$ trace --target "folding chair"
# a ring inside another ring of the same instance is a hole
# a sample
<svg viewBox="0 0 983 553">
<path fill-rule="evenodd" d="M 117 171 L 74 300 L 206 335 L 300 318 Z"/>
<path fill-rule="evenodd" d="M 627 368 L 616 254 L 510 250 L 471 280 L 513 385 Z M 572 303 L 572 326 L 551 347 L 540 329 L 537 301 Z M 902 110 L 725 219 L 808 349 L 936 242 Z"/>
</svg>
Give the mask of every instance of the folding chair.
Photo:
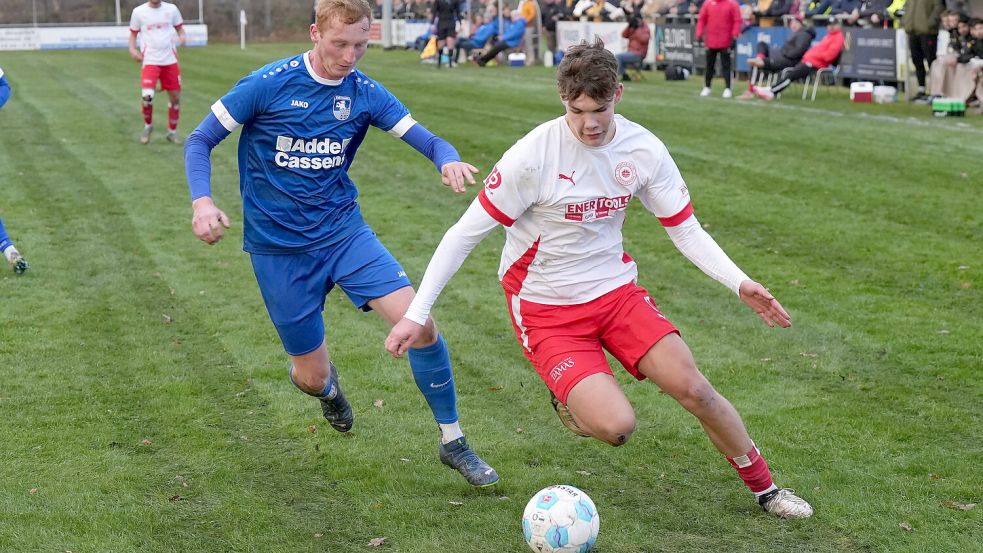
<svg viewBox="0 0 983 553">
<path fill-rule="evenodd" d="M 839 65 L 831 65 L 817 70 L 814 75 L 810 74 L 805 77 L 805 82 L 802 95 L 802 100 L 806 99 L 810 84 L 810 79 L 812 82 L 812 86 L 811 101 L 815 101 L 819 85 L 825 81 L 827 85 L 831 85 L 835 84 L 839 71 Z M 824 75 L 828 78 L 824 79 Z"/>
</svg>

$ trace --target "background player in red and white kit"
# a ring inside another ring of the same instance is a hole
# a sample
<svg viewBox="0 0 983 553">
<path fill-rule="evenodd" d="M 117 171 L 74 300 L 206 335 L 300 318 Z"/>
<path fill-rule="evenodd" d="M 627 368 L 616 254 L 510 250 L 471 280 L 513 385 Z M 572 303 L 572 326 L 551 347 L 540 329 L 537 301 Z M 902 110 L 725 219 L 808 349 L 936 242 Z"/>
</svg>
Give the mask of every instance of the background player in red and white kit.
<svg viewBox="0 0 983 553">
<path fill-rule="evenodd" d="M 145 126 L 140 139 L 141 144 L 148 144 L 152 131 L 153 103 L 157 82 L 161 83 L 161 90 L 167 91 L 169 96 L 167 140 L 177 144 L 181 142 L 175 131 L 178 123 L 181 85 L 180 72 L 176 52 L 176 44 L 185 45 L 186 36 L 180 11 L 174 4 L 160 0 L 150 0 L 133 9 L 130 22 L 129 53 L 136 60 L 142 62 L 141 81 L 142 108 Z M 141 49 L 136 48 L 137 35 L 140 35 Z"/>
<path fill-rule="evenodd" d="M 554 396 L 554 407 L 570 430 L 618 446 L 627 442 L 635 427 L 635 413 L 612 373 L 603 350 L 610 352 L 636 379 L 650 379 L 697 417 L 714 445 L 724 454 L 766 511 L 785 518 L 811 517 L 812 507 L 790 490 L 776 487 L 766 463 L 751 440 L 737 411 L 700 373 L 688 347 L 637 280 L 637 266 L 623 248 L 621 231 L 628 203 L 634 195 L 661 221 L 677 248 L 707 274 L 730 288 L 770 326 L 790 327 L 790 317 L 766 288 L 746 276 L 703 229 L 694 215 L 687 188 L 664 144 L 647 129 L 613 113 L 624 91 L 618 79 L 616 58 L 598 42 L 570 47 L 558 69 L 558 89 L 567 114 L 537 127 L 507 151 L 486 180 L 485 186 L 462 218 L 445 234 L 428 267 L 417 295 L 384 344 L 389 352 L 398 357 L 418 338 L 436 297 L 476 244 L 500 224 L 505 227 L 506 240 L 499 272 L 516 334 L 526 355 Z"/>
</svg>

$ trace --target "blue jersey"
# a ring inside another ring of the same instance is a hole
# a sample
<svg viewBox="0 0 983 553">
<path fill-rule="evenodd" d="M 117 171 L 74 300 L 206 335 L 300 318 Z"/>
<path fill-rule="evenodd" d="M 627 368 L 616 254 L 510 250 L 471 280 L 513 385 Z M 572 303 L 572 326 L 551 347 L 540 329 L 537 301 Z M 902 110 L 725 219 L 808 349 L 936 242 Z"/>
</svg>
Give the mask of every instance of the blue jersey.
<svg viewBox="0 0 983 553">
<path fill-rule="evenodd" d="M 357 189 L 347 172 L 370 125 L 400 137 L 415 124 L 406 107 L 379 83 L 356 70 L 337 82 L 316 76 L 306 53 L 269 64 L 242 79 L 212 107 L 212 113 L 229 132 L 242 125 L 238 156 L 244 223 L 244 251 L 261 254 L 294 253 L 322 248 L 345 238 L 364 223 L 357 202 Z"/>
</svg>

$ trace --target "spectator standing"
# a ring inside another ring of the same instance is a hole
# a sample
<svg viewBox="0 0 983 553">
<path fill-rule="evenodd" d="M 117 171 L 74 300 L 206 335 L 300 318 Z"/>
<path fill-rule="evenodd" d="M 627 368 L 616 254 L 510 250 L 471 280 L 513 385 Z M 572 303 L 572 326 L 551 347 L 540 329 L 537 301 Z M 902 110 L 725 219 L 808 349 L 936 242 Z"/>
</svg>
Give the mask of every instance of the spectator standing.
<svg viewBox="0 0 983 553">
<path fill-rule="evenodd" d="M 736 39 L 740 36 L 742 25 L 742 19 L 739 6 L 735 0 L 707 0 L 700 9 L 697 24 L 696 35 L 697 39 L 703 39 L 706 49 L 706 71 L 704 77 L 705 85 L 699 95 L 705 97 L 711 95 L 711 83 L 714 73 L 717 58 L 720 54 L 723 74 L 726 83 L 722 96 L 726 98 L 732 98 L 731 83 L 731 50 Z"/>
<path fill-rule="evenodd" d="M 626 51 L 616 55 L 616 59 L 618 64 L 618 72 L 624 82 L 631 80 L 626 71 L 626 65 L 634 65 L 641 64 L 648 52 L 651 35 L 651 32 L 648 26 L 640 16 L 631 17 L 627 26 L 622 33 L 622 37 L 628 39 L 628 46 Z"/>
<path fill-rule="evenodd" d="M 562 0 L 545 0 L 541 7 L 541 17 L 543 32 L 547 42 L 547 49 L 554 54 L 557 50 L 556 28 L 557 22 L 563 20 L 566 15 L 566 8 Z"/>
<path fill-rule="evenodd" d="M 911 59 L 915 66 L 917 85 L 917 94 L 911 101 L 918 103 L 928 103 L 929 98 L 926 94 L 926 76 L 927 70 L 935 59 L 940 16 L 944 8 L 943 0 L 907 0 L 902 18 L 902 25 L 907 35 Z"/>
<path fill-rule="evenodd" d="M 453 51 L 457 35 L 456 27 L 460 17 L 460 3 L 456 0 L 434 0 L 431 7 L 432 21 L 432 31 L 437 39 L 437 47 L 439 52 L 437 66 L 439 69 L 443 63 L 449 67 L 453 67 L 454 61 L 449 53 Z"/>
</svg>

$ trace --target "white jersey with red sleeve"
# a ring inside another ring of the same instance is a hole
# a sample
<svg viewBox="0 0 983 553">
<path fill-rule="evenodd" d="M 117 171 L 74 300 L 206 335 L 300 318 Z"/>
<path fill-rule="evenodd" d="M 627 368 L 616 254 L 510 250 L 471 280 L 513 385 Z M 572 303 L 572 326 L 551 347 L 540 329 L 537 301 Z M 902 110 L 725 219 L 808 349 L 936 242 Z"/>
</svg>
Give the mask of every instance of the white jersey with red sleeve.
<svg viewBox="0 0 983 553">
<path fill-rule="evenodd" d="M 151 7 L 149 3 L 145 3 L 133 9 L 129 26 L 131 33 L 139 33 L 143 57 L 143 65 L 156 65 L 165 66 L 177 63 L 177 58 L 175 45 L 177 39 L 176 30 L 183 25 L 183 19 L 177 6 L 168 2 L 161 2 L 160 6 L 156 8 Z"/>
<path fill-rule="evenodd" d="M 622 233 L 626 209 L 633 196 L 639 196 L 645 206 L 667 226 L 677 225 L 693 215 L 688 190 L 664 144 L 648 130 L 620 116 L 614 115 L 615 137 L 605 146 L 590 147 L 577 140 L 563 116 L 540 125 L 508 150 L 485 181 L 479 200 L 486 212 L 506 227 L 506 241 L 498 274 L 505 288 L 526 301 L 556 305 L 585 303 L 637 279 L 637 266 L 623 248 Z"/>
</svg>

